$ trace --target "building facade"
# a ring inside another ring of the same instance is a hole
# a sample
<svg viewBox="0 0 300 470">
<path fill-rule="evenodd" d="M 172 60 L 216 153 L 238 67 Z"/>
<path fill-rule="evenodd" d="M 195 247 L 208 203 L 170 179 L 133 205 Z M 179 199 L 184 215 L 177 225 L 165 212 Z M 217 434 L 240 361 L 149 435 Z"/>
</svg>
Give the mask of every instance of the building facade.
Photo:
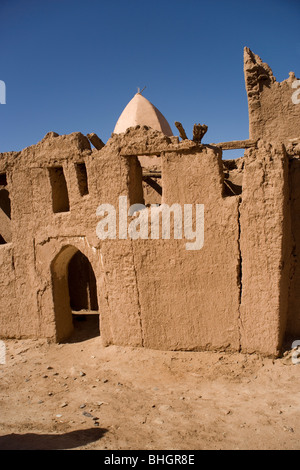
<svg viewBox="0 0 300 470">
<path fill-rule="evenodd" d="M 248 141 L 213 144 L 205 144 L 173 136 L 166 119 L 139 93 L 120 120 L 106 145 L 91 145 L 96 140 L 78 133 L 61 136 L 51 132 L 39 143 L 22 151 L 0 154 L 0 337 L 5 338 L 41 337 L 56 341 L 68 340 L 74 330 L 78 314 L 92 315 L 99 320 L 99 330 L 103 343 L 168 350 L 215 350 L 224 349 L 278 356 L 287 335 L 296 339 L 300 332 L 300 106 L 295 98 L 297 81 L 293 73 L 282 83 L 277 82 L 269 66 L 245 47 L 245 80 L 249 106 L 250 135 Z M 185 239 L 141 238 L 120 237 L 100 239 L 95 230 L 100 221 L 98 207 L 107 203 L 116 208 L 116 221 L 120 216 L 120 196 L 127 200 L 127 209 L 134 204 L 204 205 L 204 243 L 200 250 L 187 250 Z M 222 160 L 222 150 L 245 147 L 245 155 L 237 160 Z"/>
</svg>

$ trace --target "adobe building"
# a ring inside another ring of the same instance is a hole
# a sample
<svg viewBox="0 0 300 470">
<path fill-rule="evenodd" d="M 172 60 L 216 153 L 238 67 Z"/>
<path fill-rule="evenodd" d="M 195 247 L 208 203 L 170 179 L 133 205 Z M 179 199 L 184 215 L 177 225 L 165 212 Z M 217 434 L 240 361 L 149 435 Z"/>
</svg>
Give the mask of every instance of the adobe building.
<svg viewBox="0 0 300 470">
<path fill-rule="evenodd" d="M 141 93 L 137 94 L 124 110 L 111 137 L 105 145 L 95 134 L 58 135 L 52 131 L 39 143 L 21 151 L 0 154 L 0 260 L 0 337 L 5 338 L 45 338 L 60 342 L 71 338 L 80 313 L 94 319 L 104 345 L 111 344 L 167 350 L 230 350 L 279 356 L 285 337 L 300 338 L 300 105 L 293 100 L 295 76 L 291 73 L 289 78 L 281 83 L 277 82 L 269 66 L 245 47 L 244 56 L 245 80 L 249 106 L 250 135 L 248 140 L 204 145 L 199 138 L 188 139 L 179 122 L 180 137 L 174 136 L 165 118 Z M 119 196 L 126 196 L 129 204 L 204 204 L 204 246 L 199 250 L 187 251 L 184 239 L 99 239 L 95 231 L 99 220 L 96 209 L 103 203 L 119 208 Z M 232 148 L 245 148 L 244 157 L 234 160 L 222 160 L 222 151 Z"/>
</svg>

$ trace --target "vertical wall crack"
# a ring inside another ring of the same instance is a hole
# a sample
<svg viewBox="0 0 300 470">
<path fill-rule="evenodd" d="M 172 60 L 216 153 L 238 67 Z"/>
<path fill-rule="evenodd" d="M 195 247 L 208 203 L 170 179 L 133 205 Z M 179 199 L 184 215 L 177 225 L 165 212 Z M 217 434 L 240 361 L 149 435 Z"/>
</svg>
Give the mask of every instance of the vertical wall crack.
<svg viewBox="0 0 300 470">
<path fill-rule="evenodd" d="M 239 353 L 241 350 L 241 329 L 242 325 L 241 314 L 242 292 L 242 263 L 241 242 L 241 223 L 240 219 L 241 217 L 241 213 L 240 209 L 241 209 L 242 198 L 240 196 L 238 199 L 238 238 L 237 242 L 238 246 L 238 256 L 237 277 L 237 284 L 239 288 L 239 296 L 238 317 L 238 324 L 239 346 Z"/>
<path fill-rule="evenodd" d="M 132 250 L 133 264 L 133 268 L 136 281 L 137 296 L 138 308 L 138 314 L 140 327 L 141 333 L 141 337 L 142 347 L 144 347 L 144 332 L 142 318 L 141 305 L 140 298 L 140 294 L 139 289 L 137 272 L 135 262 L 134 249 L 133 245 L 133 241 L 131 241 Z"/>
</svg>

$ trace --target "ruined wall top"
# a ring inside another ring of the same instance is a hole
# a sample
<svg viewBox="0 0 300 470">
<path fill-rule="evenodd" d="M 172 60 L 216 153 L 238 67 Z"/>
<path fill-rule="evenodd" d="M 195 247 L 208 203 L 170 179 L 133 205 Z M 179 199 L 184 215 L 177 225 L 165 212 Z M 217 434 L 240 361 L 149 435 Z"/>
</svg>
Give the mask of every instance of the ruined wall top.
<svg viewBox="0 0 300 470">
<path fill-rule="evenodd" d="M 261 58 L 246 47 L 244 50 L 244 69 L 246 89 L 248 98 L 249 116 L 249 135 L 250 139 L 262 139 L 270 142 L 280 141 L 287 144 L 291 139 L 299 138 L 300 106 L 294 98 L 297 91 L 294 87 L 298 84 L 294 73 L 290 72 L 289 78 L 281 82 L 277 82 L 270 67 L 260 59 Z"/>
</svg>

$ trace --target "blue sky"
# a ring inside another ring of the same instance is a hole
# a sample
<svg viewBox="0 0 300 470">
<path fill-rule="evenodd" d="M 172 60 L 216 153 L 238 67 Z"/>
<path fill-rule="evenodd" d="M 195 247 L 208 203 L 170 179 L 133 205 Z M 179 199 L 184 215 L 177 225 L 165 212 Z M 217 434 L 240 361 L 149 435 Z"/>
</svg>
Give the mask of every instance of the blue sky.
<svg viewBox="0 0 300 470">
<path fill-rule="evenodd" d="M 0 80 L 5 81 L 7 89 L 6 105 L 0 105 L 0 152 L 18 150 L 38 142 L 50 131 L 66 134 L 79 131 L 85 134 L 95 132 L 106 142 L 113 131 L 116 122 L 123 109 L 137 91 L 137 87 L 147 87 L 143 94 L 162 112 L 169 122 L 174 134 L 179 135 L 173 121 L 181 121 L 190 137 L 194 123 L 206 123 L 209 129 L 204 142 L 218 142 L 248 138 L 248 112 L 243 71 L 243 47 L 248 46 L 270 65 L 278 82 L 286 79 L 291 70 L 300 78 L 300 0 L 227 1 L 217 0 L 154 0 L 150 2 L 130 0 L 0 0 L 1 27 L 0 32 L 1 55 Z"/>
</svg>

